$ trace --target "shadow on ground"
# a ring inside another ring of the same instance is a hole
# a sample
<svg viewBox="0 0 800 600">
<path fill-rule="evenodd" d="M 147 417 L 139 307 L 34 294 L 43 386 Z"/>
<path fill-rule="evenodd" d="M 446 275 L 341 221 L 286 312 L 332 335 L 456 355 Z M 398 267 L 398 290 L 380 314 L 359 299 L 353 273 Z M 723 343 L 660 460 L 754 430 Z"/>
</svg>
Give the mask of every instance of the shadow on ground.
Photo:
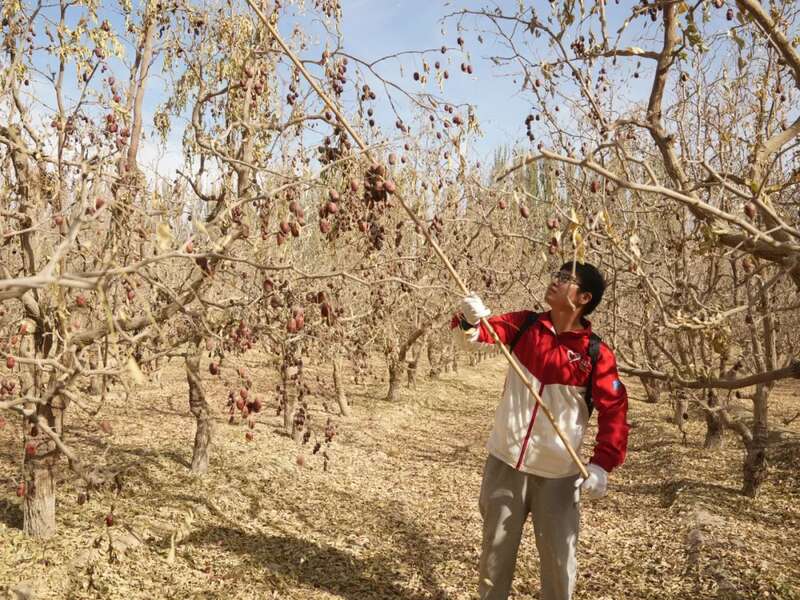
<svg viewBox="0 0 800 600">
<path fill-rule="evenodd" d="M 299 584 L 325 590 L 348 600 L 363 600 L 371 598 L 406 600 L 429 600 L 443 597 L 438 589 L 427 589 L 421 592 L 408 591 L 395 583 L 400 573 L 390 567 L 395 561 L 386 557 L 363 559 L 333 547 L 321 545 L 286 535 L 268 535 L 248 533 L 236 528 L 216 525 L 193 534 L 186 540 L 187 544 L 216 546 L 241 556 L 243 560 L 276 576 L 293 580 Z"/>
</svg>

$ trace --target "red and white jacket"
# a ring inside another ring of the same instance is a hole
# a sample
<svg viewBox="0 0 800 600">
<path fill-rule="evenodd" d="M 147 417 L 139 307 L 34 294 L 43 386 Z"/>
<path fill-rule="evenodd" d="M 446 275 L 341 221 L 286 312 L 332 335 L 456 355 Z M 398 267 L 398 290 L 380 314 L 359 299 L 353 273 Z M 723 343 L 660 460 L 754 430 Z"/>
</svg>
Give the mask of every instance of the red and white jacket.
<svg viewBox="0 0 800 600">
<path fill-rule="evenodd" d="M 554 416 L 559 427 L 576 451 L 580 449 L 589 418 L 585 397 L 591 364 L 588 352 L 591 324 L 584 319 L 584 329 L 556 334 L 549 312 L 542 314 L 515 344 L 514 353 L 524 373 Z M 546 416 L 539 411 L 535 400 L 514 370 L 509 368 L 506 378 L 502 398 L 496 412 L 494 426 L 487 444 L 490 453 L 520 471 L 550 478 L 566 477 L 579 472 Z M 629 426 L 626 420 L 628 401 L 626 389 L 619 379 L 614 353 L 602 342 L 592 385 L 592 401 L 598 416 L 598 431 L 591 461 L 609 472 L 623 463 L 626 452 Z M 520 311 L 493 317 L 488 320 L 504 344 L 512 343 L 530 311 Z M 474 328 L 459 333 L 469 345 L 494 343 L 487 329 L 480 324 Z M 454 318 L 453 326 L 457 327 L 458 319 Z"/>
</svg>

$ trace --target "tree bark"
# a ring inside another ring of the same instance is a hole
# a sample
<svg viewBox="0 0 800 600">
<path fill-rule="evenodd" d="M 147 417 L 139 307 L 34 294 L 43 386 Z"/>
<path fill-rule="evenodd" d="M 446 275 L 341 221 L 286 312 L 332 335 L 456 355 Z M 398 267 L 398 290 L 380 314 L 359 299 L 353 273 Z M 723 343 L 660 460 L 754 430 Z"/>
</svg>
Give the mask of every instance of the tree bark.
<svg viewBox="0 0 800 600">
<path fill-rule="evenodd" d="M 748 444 L 743 469 L 744 479 L 742 493 L 747 496 L 753 498 L 757 496 L 760 487 L 767 478 L 768 452 L 768 398 L 770 390 L 768 386 L 758 385 L 753 400 L 753 415 L 754 419 L 751 440 Z"/>
<path fill-rule="evenodd" d="M 429 319 L 414 330 L 399 348 L 396 357 L 393 351 L 387 355 L 389 371 L 389 388 L 386 397 L 388 401 L 396 401 L 399 397 L 399 390 L 401 374 L 406 362 L 406 356 L 409 350 L 418 339 L 427 332 L 434 319 Z"/>
<path fill-rule="evenodd" d="M 391 402 L 397 401 L 399 398 L 400 382 L 401 379 L 402 361 L 389 357 L 389 386 L 387 394 L 387 400 Z"/>
<path fill-rule="evenodd" d="M 92 375 L 90 378 L 89 387 L 88 391 L 91 396 L 100 396 L 103 391 L 103 375 Z M 99 358 L 95 353 L 95 349 L 92 349 L 93 356 L 90 358 L 88 362 L 90 370 L 97 371 L 100 363 Z"/>
<path fill-rule="evenodd" d="M 725 427 L 720 410 L 709 410 L 711 409 L 720 409 L 720 404 L 717 392 L 714 390 L 708 390 L 707 395 L 707 403 L 708 408 L 704 408 L 706 427 L 706 433 L 704 443 L 704 449 L 711 450 L 722 448 L 724 441 L 723 435 Z"/>
<path fill-rule="evenodd" d="M 294 415 L 296 408 L 296 386 L 293 377 L 293 372 L 296 367 L 285 366 L 282 370 L 282 386 L 284 409 L 283 420 L 284 428 L 288 433 L 292 433 Z"/>
<path fill-rule="evenodd" d="M 682 442 L 685 444 L 687 440 L 687 432 L 685 426 L 685 424 L 689 417 L 688 410 L 689 402 L 685 390 L 679 389 L 675 389 L 672 399 L 672 407 L 673 415 L 672 420 L 682 434 Z"/>
<path fill-rule="evenodd" d="M 706 429 L 706 433 L 704 441 L 704 449 L 709 450 L 716 450 L 722 448 L 724 444 L 724 436 L 723 438 L 724 427 L 718 414 L 710 411 L 705 411 Z"/>
<path fill-rule="evenodd" d="M 46 404 L 37 404 L 35 412 L 24 420 L 23 429 L 24 457 L 22 471 L 25 490 L 22 508 L 23 516 L 23 532 L 29 536 L 42 539 L 52 537 L 57 531 L 55 516 L 56 500 L 56 476 L 59 471 L 59 463 L 61 452 L 54 442 L 36 423 L 43 423 L 59 436 L 63 436 L 63 417 L 68 404 L 63 396 L 56 395 Z M 30 388 L 41 394 L 44 386 L 40 379 L 41 374 L 31 365 L 28 369 L 21 369 L 20 378 L 20 387 Z M 37 338 L 32 346 L 29 339 L 20 344 L 20 353 L 24 356 L 43 356 L 42 338 Z M 30 305 L 26 305 L 26 311 L 30 309 Z M 66 364 L 71 365 L 71 359 Z"/>
<path fill-rule="evenodd" d="M 288 344 L 284 346 L 284 358 L 281 371 L 284 411 L 284 429 L 296 441 L 301 441 L 305 424 L 305 415 L 298 412 L 301 408 L 298 404 L 302 374 L 302 362 L 297 348 L 293 345 Z"/>
<path fill-rule="evenodd" d="M 43 459 L 27 466 L 25 480 L 25 499 L 23 505 L 23 531 L 26 535 L 36 538 L 49 538 L 56 534 L 55 509 L 55 495 L 56 489 L 54 472 L 56 467 L 50 459 Z"/>
<path fill-rule="evenodd" d="M 333 379 L 337 401 L 340 411 L 341 416 L 348 417 L 351 413 L 346 394 L 344 390 L 342 379 L 340 373 L 340 367 L 338 358 L 334 357 L 332 361 L 333 367 Z"/>
<path fill-rule="evenodd" d="M 643 376 L 640 379 L 646 393 L 646 401 L 649 403 L 657 403 L 661 400 L 662 388 L 659 381 Z"/>
<path fill-rule="evenodd" d="M 407 387 L 411 388 L 416 390 L 417 360 L 413 360 L 408 362 L 406 367 L 407 377 Z"/>
<path fill-rule="evenodd" d="M 33 421 L 27 420 L 24 426 L 24 438 L 25 456 L 23 464 L 23 479 L 25 486 L 24 500 L 22 505 L 23 519 L 23 533 L 35 538 L 51 538 L 57 531 L 55 517 L 56 495 L 56 480 L 57 464 L 60 457 L 60 452 L 51 439 L 37 428 L 34 422 L 38 416 L 44 417 L 51 428 L 61 434 L 61 420 L 50 405 L 39 405 Z"/>
<path fill-rule="evenodd" d="M 196 420 L 196 429 L 191 468 L 192 473 L 201 475 L 208 472 L 210 448 L 212 433 L 212 426 L 208 407 L 201 381 L 199 366 L 200 358 L 199 339 L 195 343 L 190 342 L 185 361 L 187 377 L 189 388 L 189 407 Z"/>
<path fill-rule="evenodd" d="M 429 364 L 429 370 L 428 377 L 431 379 L 438 379 L 442 371 L 442 351 L 441 344 L 436 340 L 434 336 L 430 336 L 427 345 L 427 356 Z"/>
</svg>

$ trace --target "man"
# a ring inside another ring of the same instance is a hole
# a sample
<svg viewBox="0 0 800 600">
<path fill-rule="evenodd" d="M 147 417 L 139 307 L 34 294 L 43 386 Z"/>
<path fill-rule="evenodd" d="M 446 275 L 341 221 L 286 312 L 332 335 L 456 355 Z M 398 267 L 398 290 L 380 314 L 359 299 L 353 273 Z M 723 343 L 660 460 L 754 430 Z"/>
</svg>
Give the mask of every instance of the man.
<svg viewBox="0 0 800 600">
<path fill-rule="evenodd" d="M 541 600 L 570 600 L 576 581 L 576 549 L 579 527 L 579 496 L 593 500 L 606 495 L 608 474 L 624 461 L 629 426 L 626 421 L 627 393 L 619 379 L 613 352 L 593 334 L 587 317 L 601 301 L 606 284 L 600 272 L 591 264 L 567 262 L 554 274 L 544 297 L 551 310 L 538 315 L 529 311 L 513 312 L 488 319 L 501 341 L 508 346 L 575 451 L 579 451 L 592 409 L 598 410 L 598 431 L 593 455 L 587 467 L 589 477 L 584 480 L 553 427 L 516 373 L 509 369 L 487 447 L 489 455 L 485 465 L 479 503 L 484 524 L 479 587 L 480 600 L 507 599 L 510 590 L 521 536 L 528 513 L 532 514 L 541 575 Z M 463 298 L 460 316 L 454 318 L 454 327 L 460 327 L 460 337 L 469 345 L 494 343 L 489 331 L 479 320 L 491 314 L 477 295 Z"/>
</svg>

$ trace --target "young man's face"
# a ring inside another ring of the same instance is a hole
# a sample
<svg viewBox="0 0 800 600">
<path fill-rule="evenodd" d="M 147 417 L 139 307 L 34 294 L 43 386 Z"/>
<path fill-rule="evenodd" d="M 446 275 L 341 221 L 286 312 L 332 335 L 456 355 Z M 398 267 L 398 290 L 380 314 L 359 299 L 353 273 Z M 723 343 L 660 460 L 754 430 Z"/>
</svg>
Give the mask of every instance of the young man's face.
<svg viewBox="0 0 800 600">
<path fill-rule="evenodd" d="M 553 309 L 560 311 L 573 311 L 588 303 L 591 298 L 591 294 L 587 292 L 581 292 L 579 288 L 579 280 L 568 271 L 556 271 L 551 276 L 551 281 L 545 293 L 544 301 Z"/>
</svg>

